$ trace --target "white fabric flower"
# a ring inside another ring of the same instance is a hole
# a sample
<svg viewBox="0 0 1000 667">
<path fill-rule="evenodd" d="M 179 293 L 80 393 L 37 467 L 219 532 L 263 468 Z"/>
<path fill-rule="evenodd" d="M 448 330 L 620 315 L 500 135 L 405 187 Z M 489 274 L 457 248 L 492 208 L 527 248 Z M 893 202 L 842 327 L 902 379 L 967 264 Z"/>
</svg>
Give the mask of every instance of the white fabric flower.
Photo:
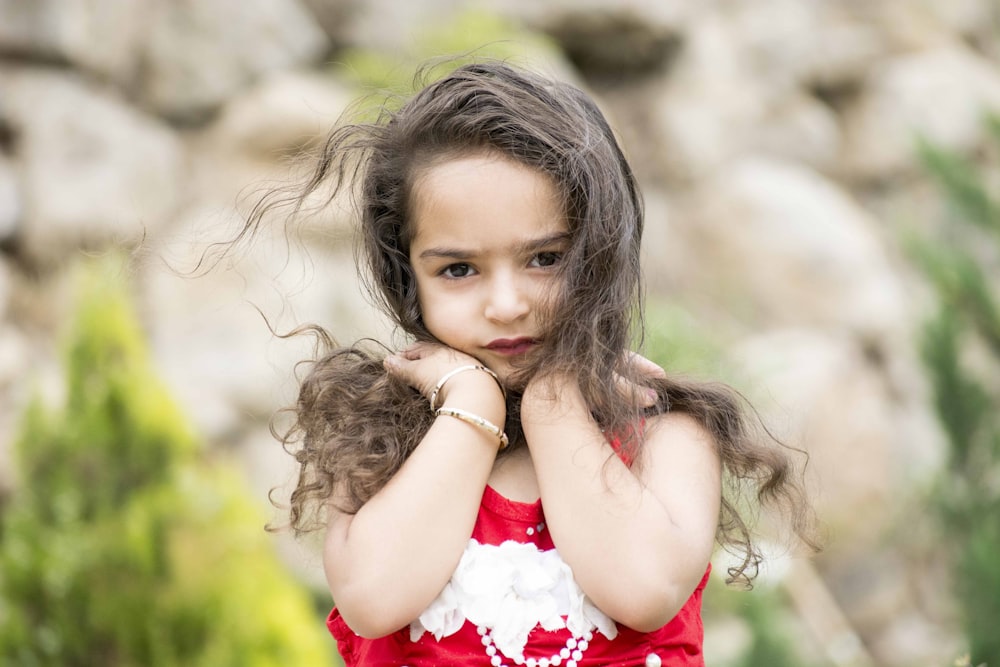
<svg viewBox="0 0 1000 667">
<path fill-rule="evenodd" d="M 543 551 L 531 544 L 507 541 L 498 546 L 481 544 L 471 539 L 451 579 L 439 595 L 410 627 L 410 639 L 415 642 L 427 631 L 438 639 L 456 633 L 466 621 L 490 629 L 494 645 L 510 659 L 521 659 L 531 631 L 537 626 L 549 631 L 567 628 L 577 638 L 596 629 L 611 640 L 617 636 L 617 626 L 587 598 L 576 582 L 571 569 L 554 550 Z"/>
</svg>

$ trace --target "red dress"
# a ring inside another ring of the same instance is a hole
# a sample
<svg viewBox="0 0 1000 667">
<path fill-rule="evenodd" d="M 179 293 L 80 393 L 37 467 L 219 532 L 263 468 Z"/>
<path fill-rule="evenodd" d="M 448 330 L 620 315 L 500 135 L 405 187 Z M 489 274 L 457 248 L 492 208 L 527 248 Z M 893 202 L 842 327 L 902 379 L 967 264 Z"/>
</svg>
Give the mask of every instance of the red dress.
<svg viewBox="0 0 1000 667">
<path fill-rule="evenodd" d="M 486 486 L 469 547 L 447 588 L 422 617 L 409 627 L 378 639 L 363 639 L 350 630 L 335 608 L 326 621 L 347 667 L 439 667 L 443 665 L 558 667 L 581 667 L 670 666 L 703 667 L 703 628 L 700 614 L 702 594 L 710 567 L 685 605 L 669 623 L 654 632 L 642 633 L 614 623 L 584 599 L 582 608 L 578 602 L 583 599 L 568 567 L 558 558 L 544 518 L 540 499 L 532 503 L 513 502 Z M 509 574 L 513 578 L 509 594 L 499 603 L 486 591 Z M 527 637 L 509 622 L 514 617 L 533 623 L 534 613 L 543 621 L 532 627 Z M 570 617 L 575 617 L 575 631 L 556 625 L 571 624 Z M 513 567 L 502 567 L 509 557 L 514 559 Z M 529 569 L 534 575 L 521 576 Z M 553 607 L 556 597 L 562 601 Z"/>
</svg>

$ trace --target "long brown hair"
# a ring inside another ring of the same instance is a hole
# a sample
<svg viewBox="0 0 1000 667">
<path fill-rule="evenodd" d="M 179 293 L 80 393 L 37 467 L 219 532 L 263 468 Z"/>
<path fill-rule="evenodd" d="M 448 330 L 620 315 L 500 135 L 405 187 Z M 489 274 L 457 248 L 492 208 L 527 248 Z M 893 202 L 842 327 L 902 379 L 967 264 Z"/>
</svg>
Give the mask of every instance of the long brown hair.
<svg viewBox="0 0 1000 667">
<path fill-rule="evenodd" d="M 637 376 L 625 352 L 641 345 L 642 317 L 640 254 L 644 210 L 633 173 L 608 123 L 595 103 L 580 89 L 499 63 L 465 65 L 421 90 L 396 111 L 384 109 L 376 122 L 341 125 L 329 135 L 309 181 L 291 201 L 298 205 L 319 191 L 341 193 L 354 188 L 360 220 L 358 261 L 367 290 L 404 333 L 418 340 L 433 340 L 421 317 L 409 254 L 412 229 L 409 223 L 415 174 L 444 160 L 487 151 L 546 174 L 561 194 L 571 241 L 560 267 L 563 288 L 551 305 L 541 349 L 521 379 L 543 368 L 573 373 L 596 419 L 608 433 L 641 433 L 641 422 L 647 416 L 671 410 L 691 413 L 713 434 L 731 488 L 749 483 L 758 501 L 791 510 L 795 532 L 805 529 L 805 501 L 785 450 L 748 427 L 747 410 L 728 387 L 668 379 L 653 381 Z M 301 532 L 321 526 L 320 511 L 336 492 L 341 510 L 354 513 L 392 477 L 419 442 L 432 420 L 423 397 L 386 373 L 380 364 L 385 352 L 370 344 L 339 348 L 322 328 L 310 326 L 325 350 L 303 379 L 292 428 L 279 436 L 301 465 L 298 485 L 291 497 L 290 526 Z M 743 556 L 741 561 L 730 576 L 751 579 L 760 557 L 732 494 L 724 498 L 718 541 Z M 517 383 L 509 394 L 507 429 L 516 448 L 520 433 Z M 645 409 L 621 387 L 653 386 L 660 396 L 655 406 Z M 276 199 L 261 205 L 243 232 L 251 232 Z M 631 446 L 642 447 L 641 434 Z"/>
</svg>

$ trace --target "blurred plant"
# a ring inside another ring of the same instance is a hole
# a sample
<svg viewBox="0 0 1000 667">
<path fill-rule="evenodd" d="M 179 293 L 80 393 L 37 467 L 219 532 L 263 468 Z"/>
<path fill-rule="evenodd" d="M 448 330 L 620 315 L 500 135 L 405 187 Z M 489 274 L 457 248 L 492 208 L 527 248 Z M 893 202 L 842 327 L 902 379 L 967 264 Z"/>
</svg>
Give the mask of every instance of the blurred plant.
<svg viewBox="0 0 1000 667">
<path fill-rule="evenodd" d="M 967 654 L 961 656 L 953 662 L 954 667 L 988 667 L 985 663 L 975 666 L 972 665 L 970 656 Z"/>
<path fill-rule="evenodd" d="M 154 373 L 120 278 L 121 265 L 107 260 L 84 274 L 81 298 L 65 357 L 66 395 L 62 409 L 47 409 L 37 397 L 26 411 L 15 446 L 19 468 L 17 489 L 0 519 L 0 664 L 23 667 L 130 666 L 155 667 L 252 667 L 332 664 L 332 650 L 308 597 L 281 566 L 263 529 L 261 510 L 248 497 L 236 475 L 205 461 L 185 420 Z"/>
<path fill-rule="evenodd" d="M 751 629 L 753 638 L 748 650 L 737 664 L 740 667 L 805 667 L 804 658 L 793 649 L 795 645 L 788 617 L 789 613 L 787 606 L 774 590 L 757 590 L 740 610 L 741 614 Z"/>
<path fill-rule="evenodd" d="M 801 624 L 783 592 L 774 582 L 765 582 L 749 592 L 727 586 L 719 579 L 713 577 L 705 591 L 706 627 L 710 636 L 714 625 L 725 629 L 725 641 L 730 642 L 728 647 L 706 646 L 706 655 L 715 667 L 804 667 L 816 664 L 805 655 L 812 646 L 803 640 Z"/>
<path fill-rule="evenodd" d="M 645 327 L 644 354 L 670 372 L 701 377 L 724 377 L 733 375 L 733 370 L 723 367 L 723 346 L 716 332 L 707 330 L 693 315 L 678 305 L 659 300 L 648 300 L 645 315 Z"/>
<path fill-rule="evenodd" d="M 995 627 L 1000 616 L 1000 407 L 1000 282 L 1000 206 L 988 182 L 988 170 L 959 155 L 924 141 L 919 144 L 920 158 L 944 193 L 950 211 L 939 237 L 912 242 L 914 253 L 936 290 L 939 301 L 938 313 L 923 328 L 920 349 L 932 382 L 936 409 L 949 439 L 948 462 L 935 498 L 942 517 L 941 525 L 954 556 L 953 572 L 972 662 L 1000 665 L 1000 635 Z M 1000 120 L 992 118 L 987 123 L 993 141 L 1000 147 Z"/>
</svg>

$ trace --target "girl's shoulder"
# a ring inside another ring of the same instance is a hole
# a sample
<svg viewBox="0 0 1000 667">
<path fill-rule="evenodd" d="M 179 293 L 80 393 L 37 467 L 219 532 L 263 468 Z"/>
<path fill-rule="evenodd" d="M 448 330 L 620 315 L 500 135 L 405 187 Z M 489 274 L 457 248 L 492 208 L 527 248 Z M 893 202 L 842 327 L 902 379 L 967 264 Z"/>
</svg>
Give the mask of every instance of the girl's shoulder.
<svg viewBox="0 0 1000 667">
<path fill-rule="evenodd" d="M 714 437 L 711 429 L 694 415 L 678 411 L 664 411 L 644 416 L 636 427 L 629 427 L 616 434 L 606 434 L 608 443 L 623 462 L 631 468 L 644 451 L 662 441 L 674 441 L 678 440 L 714 443 Z"/>
</svg>

